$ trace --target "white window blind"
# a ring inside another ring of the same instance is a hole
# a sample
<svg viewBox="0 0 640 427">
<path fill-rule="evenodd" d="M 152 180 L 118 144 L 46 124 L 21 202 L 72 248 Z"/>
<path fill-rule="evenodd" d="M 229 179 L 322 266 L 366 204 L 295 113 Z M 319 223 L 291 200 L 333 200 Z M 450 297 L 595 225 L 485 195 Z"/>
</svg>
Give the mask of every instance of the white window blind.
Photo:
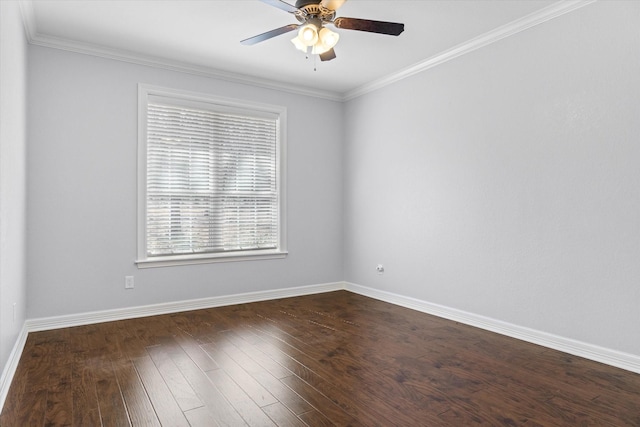
<svg viewBox="0 0 640 427">
<path fill-rule="evenodd" d="M 148 96 L 146 104 L 145 142 L 146 152 L 144 242 L 146 258 L 196 254 L 225 254 L 278 250 L 280 245 L 279 142 L 279 114 L 162 96 Z"/>
</svg>

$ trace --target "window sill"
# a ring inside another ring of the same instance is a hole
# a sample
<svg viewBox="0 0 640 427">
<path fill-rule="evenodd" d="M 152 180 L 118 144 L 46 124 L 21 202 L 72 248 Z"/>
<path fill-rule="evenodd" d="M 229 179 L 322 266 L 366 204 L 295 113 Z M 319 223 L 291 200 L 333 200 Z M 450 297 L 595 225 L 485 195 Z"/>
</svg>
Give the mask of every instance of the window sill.
<svg viewBox="0 0 640 427">
<path fill-rule="evenodd" d="M 159 267 L 190 265 L 213 263 L 247 261 L 253 260 L 276 259 L 280 259 L 285 258 L 289 253 L 285 251 L 271 250 L 250 253 L 248 252 L 243 252 L 223 254 L 178 255 L 174 256 L 162 256 L 136 260 L 135 263 L 139 269 Z"/>
</svg>

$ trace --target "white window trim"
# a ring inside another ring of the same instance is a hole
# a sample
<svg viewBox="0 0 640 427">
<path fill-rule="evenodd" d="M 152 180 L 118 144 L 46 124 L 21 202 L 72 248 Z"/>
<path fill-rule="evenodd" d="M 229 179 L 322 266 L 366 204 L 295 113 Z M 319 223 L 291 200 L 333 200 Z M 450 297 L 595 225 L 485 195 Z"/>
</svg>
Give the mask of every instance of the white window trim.
<svg viewBox="0 0 640 427">
<path fill-rule="evenodd" d="M 137 258 L 135 262 L 139 268 L 160 267 L 209 263 L 285 258 L 287 254 L 286 199 L 286 167 L 287 163 L 286 150 L 287 107 L 245 101 L 143 84 L 138 84 L 138 158 L 137 181 L 138 190 L 137 209 Z M 146 223 L 147 213 L 146 198 L 147 124 L 147 104 L 150 96 L 176 98 L 189 101 L 212 104 L 225 108 L 250 110 L 274 114 L 278 115 L 278 128 L 279 140 L 277 158 L 277 186 L 279 190 L 279 224 L 277 249 L 195 254 L 185 254 L 165 256 L 148 257 L 146 245 Z"/>
</svg>

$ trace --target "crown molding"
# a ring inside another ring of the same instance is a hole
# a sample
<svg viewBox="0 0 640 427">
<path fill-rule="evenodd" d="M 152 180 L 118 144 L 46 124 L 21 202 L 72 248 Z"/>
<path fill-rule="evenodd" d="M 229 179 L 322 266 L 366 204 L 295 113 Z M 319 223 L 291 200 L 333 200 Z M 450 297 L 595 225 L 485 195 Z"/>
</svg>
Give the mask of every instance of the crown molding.
<svg viewBox="0 0 640 427">
<path fill-rule="evenodd" d="M 20 0 L 20 6 L 28 42 L 34 45 L 52 48 L 140 65 L 180 72 L 227 81 L 233 83 L 246 84 L 263 88 L 281 91 L 340 102 L 343 98 L 342 94 L 331 91 L 319 90 L 307 87 L 236 73 L 227 72 L 213 68 L 147 55 L 119 49 L 114 49 L 83 42 L 40 34 L 37 30 L 32 0 Z"/>
<path fill-rule="evenodd" d="M 35 13 L 33 7 L 33 0 L 19 0 L 18 3 L 21 12 L 23 23 L 25 29 L 25 33 L 28 43 L 32 43 L 32 36 L 35 32 Z"/>
<path fill-rule="evenodd" d="M 427 59 L 384 77 L 345 93 L 342 101 L 348 101 L 425 71 L 461 56 L 516 34 L 525 30 L 593 3 L 598 0 L 564 0 L 556 3 L 469 40 Z"/>
<path fill-rule="evenodd" d="M 342 102 L 351 100 L 447 62 L 460 56 L 469 53 L 530 28 L 581 8 L 598 0 L 561 0 L 547 7 L 511 22 L 401 70 L 344 93 L 320 90 L 252 76 L 228 72 L 216 69 L 152 56 L 144 55 L 124 50 L 108 48 L 81 42 L 39 34 L 37 31 L 33 6 L 33 0 L 19 0 L 21 10 L 28 42 L 34 45 L 58 49 L 136 64 L 218 79 L 234 83 L 243 84 L 307 96 Z"/>
<path fill-rule="evenodd" d="M 36 34 L 31 36 L 31 44 L 46 47 L 58 49 L 141 65 L 216 79 L 239 84 L 244 84 L 301 95 L 336 101 L 342 101 L 343 97 L 338 93 L 314 89 L 236 73 L 232 73 L 210 68 L 157 57 L 143 55 L 126 51 L 107 48 L 70 40 Z"/>
</svg>

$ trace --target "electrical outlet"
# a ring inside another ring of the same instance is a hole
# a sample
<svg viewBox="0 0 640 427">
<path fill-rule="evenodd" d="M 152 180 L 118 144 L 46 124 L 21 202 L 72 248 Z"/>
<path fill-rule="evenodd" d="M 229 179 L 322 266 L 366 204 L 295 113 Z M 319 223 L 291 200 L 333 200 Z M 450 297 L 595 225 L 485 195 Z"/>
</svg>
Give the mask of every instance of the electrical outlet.
<svg viewBox="0 0 640 427">
<path fill-rule="evenodd" d="M 376 269 L 378 273 L 379 274 L 383 274 L 384 272 L 384 266 L 382 264 L 378 264 L 376 268 Z"/>
<path fill-rule="evenodd" d="M 134 276 L 125 276 L 125 289 L 134 289 Z"/>
</svg>

